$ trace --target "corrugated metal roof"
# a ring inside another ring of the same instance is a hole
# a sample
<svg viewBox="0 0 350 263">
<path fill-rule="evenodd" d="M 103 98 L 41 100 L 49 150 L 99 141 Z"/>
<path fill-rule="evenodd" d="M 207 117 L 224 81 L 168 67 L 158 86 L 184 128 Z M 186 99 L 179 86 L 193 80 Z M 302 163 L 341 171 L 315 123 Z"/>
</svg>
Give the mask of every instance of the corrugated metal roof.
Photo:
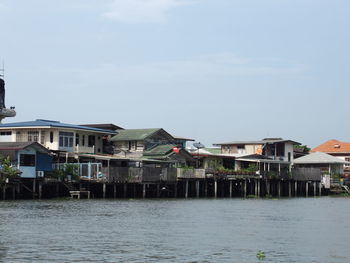
<svg viewBox="0 0 350 263">
<path fill-rule="evenodd" d="M 49 150 L 40 144 L 36 142 L 0 142 L 0 151 L 14 151 L 24 149 L 29 147 L 33 147 L 37 149 L 41 152 L 50 152 L 50 150 Z"/>
<path fill-rule="evenodd" d="M 80 130 L 84 130 L 97 132 L 111 134 L 115 134 L 116 132 L 109 130 L 107 130 L 96 128 L 84 126 L 72 124 L 62 123 L 58 121 L 46 120 L 40 119 L 38 119 L 34 121 L 21 122 L 13 123 L 0 124 L 0 129 L 7 128 L 38 127 L 46 127 L 67 128 Z"/>
<path fill-rule="evenodd" d="M 111 138 L 111 141 L 136 141 L 143 140 L 157 132 L 162 130 L 165 132 L 163 129 L 159 128 L 153 128 L 149 129 L 129 129 L 121 130 L 117 131 L 117 135 Z M 170 133 L 169 136 L 171 137 Z"/>
<path fill-rule="evenodd" d="M 151 149 L 144 152 L 143 155 L 146 156 L 158 156 L 165 155 L 172 152 L 174 147 L 176 147 L 176 145 L 170 144 L 166 144 L 164 145 L 159 145 Z"/>
<path fill-rule="evenodd" d="M 236 141 L 221 143 L 217 143 L 213 144 L 214 146 L 227 145 L 255 145 L 271 143 L 292 142 L 291 143 L 295 144 L 300 145 L 300 143 L 292 140 L 276 139 L 263 139 L 265 140 L 249 141 Z"/>
<path fill-rule="evenodd" d="M 337 163 L 342 164 L 350 164 L 350 162 L 347 162 L 341 159 L 322 152 L 316 152 L 312 153 L 309 153 L 311 154 L 295 159 L 294 162 L 296 164 L 333 164 Z"/>
</svg>

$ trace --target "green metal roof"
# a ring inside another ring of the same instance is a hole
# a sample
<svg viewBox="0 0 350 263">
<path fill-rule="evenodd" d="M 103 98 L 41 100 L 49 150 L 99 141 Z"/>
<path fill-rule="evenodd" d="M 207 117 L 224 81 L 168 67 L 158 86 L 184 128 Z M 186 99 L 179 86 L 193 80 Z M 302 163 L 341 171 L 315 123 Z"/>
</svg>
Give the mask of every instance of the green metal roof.
<svg viewBox="0 0 350 263">
<path fill-rule="evenodd" d="M 159 128 L 153 128 L 151 129 L 132 129 L 118 130 L 116 135 L 111 138 L 111 141 L 138 141 L 143 140 L 155 133 L 163 129 Z"/>
<path fill-rule="evenodd" d="M 221 154 L 222 152 L 221 153 L 221 148 L 205 148 L 203 149 L 213 154 Z"/>
<path fill-rule="evenodd" d="M 150 149 L 150 150 L 145 151 L 143 155 L 146 156 L 160 156 L 167 155 L 170 151 L 170 153 L 172 152 L 174 147 L 176 147 L 176 145 L 170 144 L 166 144 L 164 145 L 159 145 L 155 147 Z"/>
</svg>

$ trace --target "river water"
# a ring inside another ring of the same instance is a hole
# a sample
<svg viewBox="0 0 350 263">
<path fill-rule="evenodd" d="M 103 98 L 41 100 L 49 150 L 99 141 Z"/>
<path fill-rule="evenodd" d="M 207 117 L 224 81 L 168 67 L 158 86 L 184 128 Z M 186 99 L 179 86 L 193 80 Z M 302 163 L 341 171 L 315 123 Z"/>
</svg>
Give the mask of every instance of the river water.
<svg viewBox="0 0 350 263">
<path fill-rule="evenodd" d="M 10 201 L 0 202 L 0 262 L 216 262 L 327 262 L 331 263 L 342 262 L 350 263 L 350 198 L 303 198 L 272 200 L 256 199 L 234 199 L 144 200 L 56 200 L 34 201 Z M 266 257 L 260 261 L 256 256 L 259 250 L 263 251 Z"/>
</svg>

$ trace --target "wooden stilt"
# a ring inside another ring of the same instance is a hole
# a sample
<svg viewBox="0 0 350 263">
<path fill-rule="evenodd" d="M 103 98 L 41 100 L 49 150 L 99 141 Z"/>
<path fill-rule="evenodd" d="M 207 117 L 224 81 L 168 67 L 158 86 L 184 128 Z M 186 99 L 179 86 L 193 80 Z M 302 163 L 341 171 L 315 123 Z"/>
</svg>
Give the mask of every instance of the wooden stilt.
<svg viewBox="0 0 350 263">
<path fill-rule="evenodd" d="M 146 197 L 146 184 L 143 184 L 142 187 L 143 187 L 142 194 L 143 199 L 147 198 Z"/>
<path fill-rule="evenodd" d="M 188 198 L 188 191 L 189 183 L 188 179 L 186 179 L 185 184 L 185 198 Z"/>
<path fill-rule="evenodd" d="M 127 189 L 128 191 L 127 183 L 124 183 L 123 188 L 124 192 L 123 190 L 123 194 L 124 198 L 127 198 Z"/>
<path fill-rule="evenodd" d="M 40 180 L 39 185 L 39 199 L 43 198 L 42 197 L 42 183 Z"/>
<path fill-rule="evenodd" d="M 259 179 L 257 179 L 257 197 L 259 198 L 261 195 L 261 190 L 260 192 L 261 186 L 261 180 Z"/>
<path fill-rule="evenodd" d="M 56 183 L 55 187 L 56 197 L 57 199 L 59 196 L 59 183 Z"/>
<path fill-rule="evenodd" d="M 270 183 L 267 178 L 265 182 L 266 182 L 266 195 L 269 196 L 270 194 Z"/>
<path fill-rule="evenodd" d="M 4 184 L 2 188 L 2 199 L 5 200 L 6 200 L 6 184 Z"/>
<path fill-rule="evenodd" d="M 282 197 L 281 196 L 281 181 L 278 181 L 277 186 L 278 198 Z"/>
<path fill-rule="evenodd" d="M 15 200 L 16 198 L 16 187 L 14 184 L 12 187 L 12 199 Z"/>
<path fill-rule="evenodd" d="M 229 183 L 229 197 L 232 198 L 232 191 L 233 193 L 232 189 L 233 185 L 232 187 L 232 180 L 230 180 Z"/>
<path fill-rule="evenodd" d="M 315 183 L 314 181 L 313 186 L 314 198 L 317 194 L 316 193 L 317 188 L 316 190 L 316 181 Z"/>
<path fill-rule="evenodd" d="M 200 183 L 198 179 L 196 182 L 196 197 L 199 198 L 200 190 Z"/>
<path fill-rule="evenodd" d="M 288 195 L 290 199 L 292 196 L 292 192 L 291 187 L 292 189 L 291 185 L 291 181 L 289 179 L 288 184 Z"/>
<path fill-rule="evenodd" d="M 319 182 L 319 196 L 323 195 L 322 194 L 322 184 L 323 183 Z"/>
<path fill-rule="evenodd" d="M 243 185 L 243 193 L 245 199 L 247 196 L 247 181 L 245 178 Z"/>
<path fill-rule="evenodd" d="M 156 192 L 157 190 L 156 197 L 159 198 L 160 198 L 160 186 L 158 183 L 156 186 Z"/>
<path fill-rule="evenodd" d="M 174 187 L 174 198 L 177 198 L 177 191 L 178 193 L 177 184 L 179 183 L 175 182 Z"/>
<path fill-rule="evenodd" d="M 214 197 L 217 198 L 217 179 L 214 179 Z"/>
<path fill-rule="evenodd" d="M 205 181 L 204 190 L 204 195 L 206 199 L 208 196 L 208 184 L 206 179 Z"/>
<path fill-rule="evenodd" d="M 308 191 L 309 193 L 309 191 L 308 187 L 309 188 L 308 186 L 308 182 L 306 182 L 305 185 L 306 193 L 306 197 L 310 196 L 309 195 Z"/>
<path fill-rule="evenodd" d="M 35 199 L 36 191 L 36 179 L 33 179 L 33 186 L 32 191 L 33 195 L 33 199 Z"/>
<path fill-rule="evenodd" d="M 106 197 L 106 183 L 103 183 L 103 199 L 107 198 Z"/>
<path fill-rule="evenodd" d="M 294 194 L 296 198 L 298 195 L 298 183 L 296 180 L 294 183 L 294 191 L 295 193 Z"/>
<path fill-rule="evenodd" d="M 115 182 L 114 181 L 113 188 L 113 198 L 116 199 L 117 195 L 117 186 Z"/>
</svg>

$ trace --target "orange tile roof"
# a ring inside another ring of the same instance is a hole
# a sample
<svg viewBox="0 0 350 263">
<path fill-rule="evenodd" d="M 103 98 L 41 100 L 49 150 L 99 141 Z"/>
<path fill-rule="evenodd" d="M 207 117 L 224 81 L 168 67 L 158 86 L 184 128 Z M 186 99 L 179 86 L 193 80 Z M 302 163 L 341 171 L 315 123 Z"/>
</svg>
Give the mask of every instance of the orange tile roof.
<svg viewBox="0 0 350 263">
<path fill-rule="evenodd" d="M 334 153 L 350 153 L 350 143 L 348 142 L 341 142 L 337 140 L 333 139 L 332 139 L 318 146 L 311 150 L 311 152 L 315 152 Z"/>
</svg>

